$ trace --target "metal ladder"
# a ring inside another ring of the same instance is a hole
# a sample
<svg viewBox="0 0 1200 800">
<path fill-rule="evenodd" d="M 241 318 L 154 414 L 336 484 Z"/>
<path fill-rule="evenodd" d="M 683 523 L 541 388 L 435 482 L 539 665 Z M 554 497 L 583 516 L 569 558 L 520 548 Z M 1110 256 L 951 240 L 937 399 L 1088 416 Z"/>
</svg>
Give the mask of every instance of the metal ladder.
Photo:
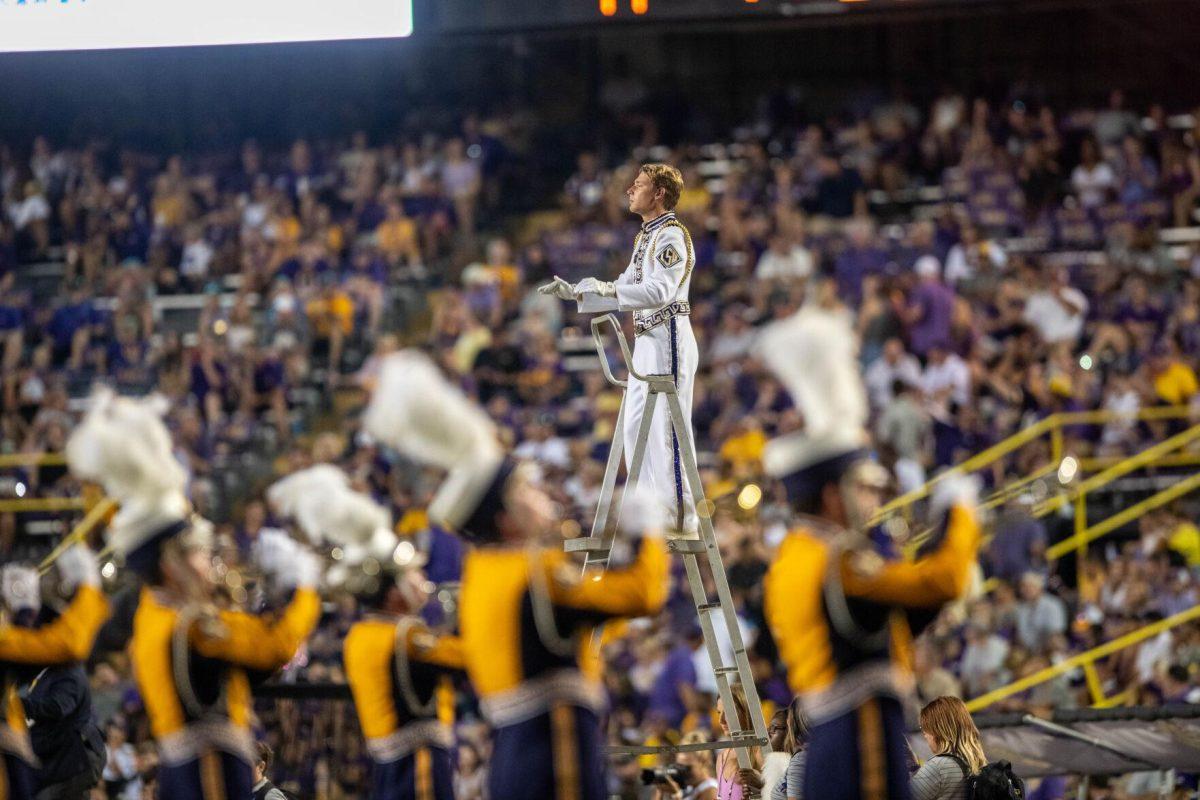
<svg viewBox="0 0 1200 800">
<path fill-rule="evenodd" d="M 682 556 L 720 698 L 731 724 L 730 739 L 692 745 L 638 746 L 608 746 L 605 753 L 630 755 L 667 754 L 689 751 L 735 749 L 740 768 L 751 768 L 750 747 L 760 747 L 770 752 L 766 726 L 711 520 L 711 504 L 704 498 L 689 425 L 683 414 L 672 375 L 641 375 L 634 370 L 629 346 L 616 316 L 610 313 L 591 320 L 592 334 L 603 373 L 610 384 L 626 389 L 627 382 L 614 377 L 606 352 L 602 329 L 606 323 L 613 328 L 629 376 L 648 384 L 648 392 L 626 484 L 635 486 L 641 471 L 653 415 L 661 394 L 665 398 L 680 451 L 680 457 L 699 517 L 699 539 L 670 538 L 667 542 L 669 550 Z M 593 567 L 607 568 L 617 526 L 608 526 L 618 470 L 623 461 L 625 404 L 627 392 L 623 393 L 591 535 L 566 541 L 565 550 L 585 553 L 584 572 Z M 752 730 L 737 729 L 731 687 L 741 683 L 751 716 Z M 722 615 L 732 646 L 735 664 L 724 664 L 715 634 L 713 615 Z M 705 588 L 700 569 L 701 558 L 707 559 L 717 591 L 717 600 L 711 600 Z M 619 506 L 615 519 L 621 519 Z"/>
</svg>

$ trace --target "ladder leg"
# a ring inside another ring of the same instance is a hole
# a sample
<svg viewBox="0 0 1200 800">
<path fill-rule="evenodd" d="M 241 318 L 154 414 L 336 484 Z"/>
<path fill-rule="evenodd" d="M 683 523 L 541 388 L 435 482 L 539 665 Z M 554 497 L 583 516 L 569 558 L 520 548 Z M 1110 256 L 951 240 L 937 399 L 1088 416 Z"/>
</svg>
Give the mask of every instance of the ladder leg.
<svg viewBox="0 0 1200 800">
<path fill-rule="evenodd" d="M 692 593 L 709 658 L 716 677 L 718 692 L 724 707 L 731 731 L 739 729 L 741 724 L 736 718 L 736 707 L 733 700 L 731 683 L 724 674 L 718 671 L 724 664 L 720 653 L 714 626 L 710 614 L 701 608 L 709 603 L 703 584 L 703 580 L 696 556 L 686 553 L 683 557 L 687 573 L 688 582 Z M 740 768 L 751 768 L 748 750 L 744 746 L 735 749 Z"/>
<path fill-rule="evenodd" d="M 649 391 L 646 401 L 626 481 L 627 489 L 637 484 L 644 459 L 654 410 L 657 400 L 657 393 Z M 617 504 L 615 520 L 620 522 L 624 499 L 624 494 Z M 622 426 L 615 432 L 614 439 L 622 439 L 622 451 L 624 431 Z M 611 549 L 605 553 L 602 561 L 604 568 L 608 565 L 611 555 Z M 601 535 L 611 541 L 612 535 L 602 527 L 598 529 Z M 623 398 L 619 422 L 623 423 L 625 407 Z M 616 469 L 610 460 L 610 467 L 613 467 L 613 481 L 615 486 Z M 612 490 L 610 489 L 608 505 L 612 504 Z M 594 524 L 592 535 L 596 535 L 597 529 Z M 605 526 L 608 518 L 606 509 L 605 518 Z M 602 563 L 598 560 L 590 563 Z M 584 567 L 588 565 L 587 559 Z M 606 470 L 606 482 L 608 477 Z"/>
<path fill-rule="evenodd" d="M 767 731 L 760 701 L 750 668 L 748 655 L 742 637 L 732 597 L 711 521 L 711 515 L 704 506 L 705 498 L 698 471 L 690 429 L 686 424 L 678 397 L 674 392 L 667 394 L 667 400 L 680 449 L 682 462 L 697 510 L 700 528 L 719 600 L 734 653 L 734 661 L 738 668 L 740 681 L 745 692 L 755 733 L 759 738 L 767 739 Z M 770 752 L 769 743 L 763 751 Z"/>
<path fill-rule="evenodd" d="M 644 460 L 654 413 L 658 399 L 659 393 L 652 390 L 647 392 L 645 405 L 643 409 L 636 441 L 626 481 L 627 486 L 635 486 L 639 479 Z M 623 431 L 619 431 L 617 435 L 623 435 Z"/>
<path fill-rule="evenodd" d="M 616 430 L 610 450 L 602 484 L 600 496 L 596 514 L 591 531 L 591 536 L 596 537 L 604 534 L 607 523 L 610 507 L 614 494 L 617 475 L 623 459 L 624 447 L 623 422 L 624 424 L 626 394 L 623 393 L 616 422 Z"/>
</svg>

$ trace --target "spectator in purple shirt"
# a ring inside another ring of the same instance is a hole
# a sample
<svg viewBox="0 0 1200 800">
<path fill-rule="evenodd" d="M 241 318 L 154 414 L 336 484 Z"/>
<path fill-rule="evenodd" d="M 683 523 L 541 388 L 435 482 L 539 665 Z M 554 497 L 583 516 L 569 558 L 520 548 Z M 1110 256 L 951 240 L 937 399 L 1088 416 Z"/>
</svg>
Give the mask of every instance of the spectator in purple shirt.
<svg viewBox="0 0 1200 800">
<path fill-rule="evenodd" d="M 874 224 L 868 220 L 854 220 L 845 226 L 849 245 L 837 257 L 834 269 L 839 299 L 855 308 L 861 304 L 863 291 L 862 286 L 865 277 L 883 273 L 888 257 L 874 242 Z"/>
<path fill-rule="evenodd" d="M 910 351 L 924 358 L 935 345 L 948 345 L 950 337 L 956 298 L 955 292 L 941 281 L 941 266 L 935 257 L 926 256 L 918 259 L 915 269 L 920 281 L 913 291 L 908 312 Z"/>
<path fill-rule="evenodd" d="M 827 152 L 820 157 L 819 166 L 821 177 L 817 186 L 812 210 L 817 214 L 841 218 L 864 214 L 867 208 L 864 182 L 858 172 L 842 164 L 837 153 Z"/>
<path fill-rule="evenodd" d="M 660 715 L 672 728 L 678 728 L 687 713 L 686 693 L 697 691 L 697 676 L 694 664 L 694 655 L 703 645 L 703 636 L 698 624 L 688 630 L 685 640 L 670 652 L 650 692 L 648 713 Z"/>
<path fill-rule="evenodd" d="M 69 359 L 69 364 L 74 368 L 81 366 L 83 356 L 90 344 L 92 335 L 97 332 L 103 320 L 103 316 L 95 307 L 90 297 L 81 289 L 75 289 L 70 294 L 67 302 L 58 308 L 52 316 L 47 327 L 47 331 L 53 339 L 55 360 L 59 362 Z"/>
<path fill-rule="evenodd" d="M 1030 566 L 1040 564 L 1046 545 L 1046 531 L 1044 523 L 1030 514 L 1030 508 L 1033 502 L 1033 495 L 1024 495 L 1011 502 L 997 518 L 995 532 L 987 552 L 987 559 L 992 574 L 999 579 L 1015 583 Z"/>
</svg>

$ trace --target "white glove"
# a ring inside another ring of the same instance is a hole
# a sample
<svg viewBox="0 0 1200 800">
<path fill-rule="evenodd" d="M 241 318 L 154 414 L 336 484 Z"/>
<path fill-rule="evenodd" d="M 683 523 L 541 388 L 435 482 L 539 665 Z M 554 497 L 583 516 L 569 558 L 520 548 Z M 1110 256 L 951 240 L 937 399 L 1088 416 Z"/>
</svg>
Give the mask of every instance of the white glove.
<svg viewBox="0 0 1200 800">
<path fill-rule="evenodd" d="M 316 556 L 281 529 L 268 528 L 260 531 L 254 550 L 255 560 L 262 572 L 273 578 L 281 588 L 312 588 L 316 586 L 319 577 L 320 569 Z"/>
<path fill-rule="evenodd" d="M 575 295 L 577 296 L 587 293 L 595 294 L 601 297 L 616 297 L 615 283 L 611 281 L 601 281 L 593 277 L 585 278 L 574 286 Z"/>
<path fill-rule="evenodd" d="M 306 547 L 300 546 L 296 555 L 296 560 L 294 572 L 295 576 L 295 589 L 317 589 L 321 576 L 321 562 L 318 556 Z"/>
<path fill-rule="evenodd" d="M 85 585 L 95 587 L 100 586 L 100 574 L 98 564 L 94 553 L 86 546 L 82 544 L 75 544 L 60 555 L 56 562 L 64 584 L 71 588 Z"/>
<path fill-rule="evenodd" d="M 40 581 L 38 571 L 33 567 L 16 564 L 8 564 L 0 569 L 0 594 L 7 609 L 13 613 L 24 610 L 32 611 L 35 615 L 41 609 Z"/>
<path fill-rule="evenodd" d="M 954 506 L 965 506 L 973 509 L 978 505 L 981 483 L 979 477 L 972 475 L 951 475 L 938 482 L 933 489 L 929 509 L 929 522 L 935 526 L 941 523 L 943 516 Z"/>
<path fill-rule="evenodd" d="M 556 275 L 551 283 L 540 286 L 537 291 L 541 294 L 555 296 L 562 300 L 571 300 L 575 299 L 576 291 L 574 286 L 560 277 Z"/>
<path fill-rule="evenodd" d="M 665 512 L 663 506 L 650 490 L 640 485 L 625 488 L 622 499 L 618 530 L 622 535 L 630 537 L 640 536 L 648 538 L 662 538 L 664 534 L 664 524 Z"/>
</svg>

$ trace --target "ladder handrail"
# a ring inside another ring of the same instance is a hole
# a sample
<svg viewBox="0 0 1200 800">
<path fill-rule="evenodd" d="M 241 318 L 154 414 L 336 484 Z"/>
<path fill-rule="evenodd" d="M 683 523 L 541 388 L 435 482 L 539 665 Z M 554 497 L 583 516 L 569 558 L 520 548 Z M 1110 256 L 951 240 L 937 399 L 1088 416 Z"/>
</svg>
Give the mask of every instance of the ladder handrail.
<svg viewBox="0 0 1200 800">
<path fill-rule="evenodd" d="M 633 368 L 632 354 L 619 321 L 614 314 L 610 313 L 602 316 L 593 318 L 590 323 L 594 343 L 600 360 L 601 368 L 607 380 L 612 384 L 623 388 L 627 387 L 627 381 L 619 380 L 612 374 L 601 329 L 606 322 L 613 327 L 615 336 L 621 351 L 628 374 L 635 379 L 646 381 L 647 377 L 639 373 Z"/>
</svg>

